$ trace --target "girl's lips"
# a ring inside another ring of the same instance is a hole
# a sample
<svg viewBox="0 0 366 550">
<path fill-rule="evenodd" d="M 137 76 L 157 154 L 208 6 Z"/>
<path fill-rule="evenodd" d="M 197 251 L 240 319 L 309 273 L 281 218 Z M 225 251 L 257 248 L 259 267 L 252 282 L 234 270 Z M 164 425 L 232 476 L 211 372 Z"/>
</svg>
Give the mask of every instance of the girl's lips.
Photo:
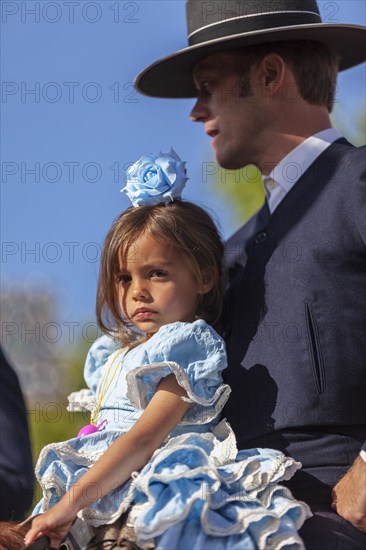
<svg viewBox="0 0 366 550">
<path fill-rule="evenodd" d="M 133 316 L 134 319 L 138 319 L 138 320 L 150 318 L 155 314 L 157 313 L 156 311 L 144 309 L 142 309 L 136 311 Z"/>
</svg>

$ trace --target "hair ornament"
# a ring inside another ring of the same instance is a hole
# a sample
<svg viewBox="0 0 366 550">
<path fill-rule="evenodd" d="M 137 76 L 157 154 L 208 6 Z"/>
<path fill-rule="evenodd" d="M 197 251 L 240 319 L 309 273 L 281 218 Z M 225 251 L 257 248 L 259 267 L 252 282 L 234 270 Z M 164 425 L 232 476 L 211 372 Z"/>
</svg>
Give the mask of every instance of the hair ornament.
<svg viewBox="0 0 366 550">
<path fill-rule="evenodd" d="M 153 205 L 161 203 L 167 204 L 175 199 L 180 198 L 184 187 L 188 179 L 186 176 L 185 162 L 183 162 L 172 148 L 168 153 L 159 152 L 157 155 L 149 155 L 143 156 L 130 167 L 126 172 L 127 182 L 125 187 L 121 191 L 127 194 L 134 207 L 145 205 Z"/>
</svg>

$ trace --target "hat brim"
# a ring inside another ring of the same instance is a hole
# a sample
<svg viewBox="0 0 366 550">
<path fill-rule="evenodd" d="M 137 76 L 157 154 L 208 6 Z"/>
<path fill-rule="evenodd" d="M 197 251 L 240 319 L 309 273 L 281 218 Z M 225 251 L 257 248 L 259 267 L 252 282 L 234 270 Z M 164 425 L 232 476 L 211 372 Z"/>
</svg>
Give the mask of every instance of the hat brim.
<svg viewBox="0 0 366 550">
<path fill-rule="evenodd" d="M 139 73 L 135 80 L 135 89 L 146 96 L 166 98 L 187 98 L 196 97 L 197 93 L 192 76 L 193 69 L 196 64 L 211 54 L 235 48 L 273 42 L 293 40 L 305 40 L 321 42 L 340 55 L 340 71 L 350 68 L 363 62 L 366 58 L 366 27 L 356 25 L 336 24 L 335 25 L 319 23 L 297 26 L 291 26 L 248 32 L 212 40 L 180 50 L 155 62 Z"/>
</svg>

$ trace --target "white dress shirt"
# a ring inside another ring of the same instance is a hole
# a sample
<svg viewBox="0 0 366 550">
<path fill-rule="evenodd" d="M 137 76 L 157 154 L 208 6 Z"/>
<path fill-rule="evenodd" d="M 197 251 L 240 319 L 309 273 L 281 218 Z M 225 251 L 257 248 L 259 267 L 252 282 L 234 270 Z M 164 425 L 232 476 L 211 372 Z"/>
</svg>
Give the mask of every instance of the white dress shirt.
<svg viewBox="0 0 366 550">
<path fill-rule="evenodd" d="M 296 147 L 278 163 L 268 176 L 262 176 L 270 212 L 272 214 L 282 200 L 303 174 L 310 166 L 332 143 L 342 137 L 340 133 L 334 128 L 329 128 L 318 133 L 308 138 Z"/>
</svg>

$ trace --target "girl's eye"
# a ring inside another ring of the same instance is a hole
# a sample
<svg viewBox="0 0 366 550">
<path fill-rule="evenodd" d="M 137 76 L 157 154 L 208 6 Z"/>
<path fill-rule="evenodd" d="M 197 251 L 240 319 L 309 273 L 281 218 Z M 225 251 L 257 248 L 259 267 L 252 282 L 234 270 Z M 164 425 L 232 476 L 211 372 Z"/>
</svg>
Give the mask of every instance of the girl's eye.
<svg viewBox="0 0 366 550">
<path fill-rule="evenodd" d="M 126 284 L 130 282 L 131 280 L 131 276 L 126 274 L 124 275 L 119 275 L 117 278 L 117 283 L 120 284 Z"/>
<path fill-rule="evenodd" d="M 150 272 L 150 277 L 155 278 L 163 278 L 167 276 L 168 274 L 165 270 L 161 270 L 157 269 Z"/>
</svg>

